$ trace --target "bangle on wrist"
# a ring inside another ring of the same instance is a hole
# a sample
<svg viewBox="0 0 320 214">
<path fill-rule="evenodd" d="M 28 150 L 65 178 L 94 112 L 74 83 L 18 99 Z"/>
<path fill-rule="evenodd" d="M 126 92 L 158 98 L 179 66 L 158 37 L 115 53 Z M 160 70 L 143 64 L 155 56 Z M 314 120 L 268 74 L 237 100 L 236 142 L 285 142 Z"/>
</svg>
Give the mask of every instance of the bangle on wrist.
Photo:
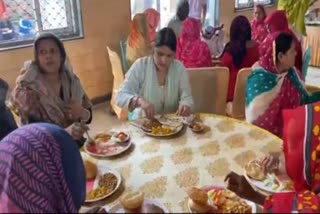
<svg viewBox="0 0 320 214">
<path fill-rule="evenodd" d="M 86 109 L 85 108 L 82 114 L 82 121 L 83 121 L 87 122 L 90 118 L 90 111 Z"/>
</svg>

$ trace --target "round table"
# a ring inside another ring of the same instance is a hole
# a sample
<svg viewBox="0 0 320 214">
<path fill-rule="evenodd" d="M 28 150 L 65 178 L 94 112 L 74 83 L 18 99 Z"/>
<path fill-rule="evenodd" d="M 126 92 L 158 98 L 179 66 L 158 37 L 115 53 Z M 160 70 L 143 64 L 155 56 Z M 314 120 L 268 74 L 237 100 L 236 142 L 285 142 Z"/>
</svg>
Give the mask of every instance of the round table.
<svg viewBox="0 0 320 214">
<path fill-rule="evenodd" d="M 121 126 L 112 128 L 115 131 L 124 131 L 130 134 L 133 142 L 132 148 L 120 156 L 110 159 L 98 159 L 99 162 L 114 168 L 120 172 L 123 179 L 122 188 L 114 195 L 106 200 L 93 205 L 107 205 L 110 209 L 118 200 L 120 195 L 125 191 L 133 191 L 138 190 L 144 192 L 146 198 L 156 199 L 164 204 L 171 212 L 188 212 L 186 188 L 197 186 L 198 187 L 210 185 L 219 186 L 224 186 L 224 178 L 231 170 L 241 174 L 243 173 L 243 166 L 249 161 L 253 159 L 258 158 L 269 152 L 277 152 L 281 151 L 282 140 L 268 132 L 245 122 L 221 116 L 205 114 L 199 115 L 209 130 L 202 134 L 195 134 L 188 127 L 179 135 L 175 137 L 167 139 L 157 139 L 146 136 L 141 130 L 127 123 L 123 123 Z"/>
</svg>

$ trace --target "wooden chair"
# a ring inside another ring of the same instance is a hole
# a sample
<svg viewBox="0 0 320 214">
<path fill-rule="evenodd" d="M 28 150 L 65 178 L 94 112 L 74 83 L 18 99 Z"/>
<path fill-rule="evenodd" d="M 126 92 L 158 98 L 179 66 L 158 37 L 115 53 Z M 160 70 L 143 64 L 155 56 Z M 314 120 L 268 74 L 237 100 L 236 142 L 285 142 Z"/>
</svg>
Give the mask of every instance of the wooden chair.
<svg viewBox="0 0 320 214">
<path fill-rule="evenodd" d="M 316 86 L 308 85 L 306 85 L 306 87 L 307 91 L 311 93 L 320 92 L 320 88 Z"/>
<path fill-rule="evenodd" d="M 227 105 L 227 109 L 226 111 L 228 116 L 238 119 L 245 119 L 245 97 L 247 80 L 249 76 L 252 72 L 252 68 L 243 68 L 238 72 L 237 77 L 233 102 L 229 102 Z"/>
<path fill-rule="evenodd" d="M 113 83 L 113 87 L 112 96 L 110 104 L 117 116 L 120 120 L 127 120 L 128 118 L 128 112 L 125 110 L 119 107 L 115 104 L 115 99 L 118 91 L 125 78 L 121 65 L 121 62 L 119 57 L 117 53 L 113 51 L 108 47 L 107 48 L 108 53 L 110 60 L 112 69 L 112 73 L 114 78 Z"/>
<path fill-rule="evenodd" d="M 194 103 L 194 112 L 205 113 L 209 113 L 221 115 L 225 115 L 225 112 L 227 95 L 229 79 L 229 69 L 225 67 L 210 67 L 206 68 L 195 68 L 187 69 L 189 76 L 190 82 Z"/>
</svg>

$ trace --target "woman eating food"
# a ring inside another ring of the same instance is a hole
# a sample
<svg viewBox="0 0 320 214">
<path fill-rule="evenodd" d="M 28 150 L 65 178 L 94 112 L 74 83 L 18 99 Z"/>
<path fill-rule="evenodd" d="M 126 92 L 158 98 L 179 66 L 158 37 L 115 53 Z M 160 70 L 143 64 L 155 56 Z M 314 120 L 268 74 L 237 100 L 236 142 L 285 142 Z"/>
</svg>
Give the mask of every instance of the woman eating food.
<svg viewBox="0 0 320 214">
<path fill-rule="evenodd" d="M 245 177 L 232 172 L 225 179 L 228 184 L 228 188 L 244 199 L 250 200 L 256 203 L 264 206 L 264 212 L 273 213 L 320 213 L 319 197 L 320 179 L 320 167 L 319 163 L 320 145 L 319 137 L 320 131 L 320 102 L 303 106 L 290 110 L 283 111 L 283 119 L 284 123 L 283 130 L 283 134 L 284 146 L 283 151 L 285 159 L 285 165 L 287 174 L 294 183 L 294 191 L 290 192 L 276 193 L 267 197 L 255 191 L 248 182 Z M 260 166 L 269 170 L 272 158 L 264 164 Z"/>
<path fill-rule="evenodd" d="M 176 38 L 172 29 L 168 28 L 164 28 L 158 32 L 152 55 L 138 59 L 132 66 L 126 75 L 126 78 L 117 95 L 116 102 L 119 107 L 127 109 L 131 112 L 130 120 L 143 117 L 153 118 L 155 114 L 174 113 L 175 111 L 178 115 L 185 116 L 189 116 L 193 106 L 193 101 L 187 72 L 184 66 L 179 61 L 175 60 L 176 42 Z"/>
</svg>

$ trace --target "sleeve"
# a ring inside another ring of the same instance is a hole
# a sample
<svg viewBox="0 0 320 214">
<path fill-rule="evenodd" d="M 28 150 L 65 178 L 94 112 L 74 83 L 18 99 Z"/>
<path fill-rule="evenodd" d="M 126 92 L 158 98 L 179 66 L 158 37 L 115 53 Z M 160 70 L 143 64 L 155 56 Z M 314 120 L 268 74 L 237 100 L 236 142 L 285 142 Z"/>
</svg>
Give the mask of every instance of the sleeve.
<svg viewBox="0 0 320 214">
<path fill-rule="evenodd" d="M 193 99 L 191 91 L 190 81 L 189 80 L 189 76 L 184 66 L 181 64 L 182 73 L 180 81 L 179 91 L 180 97 L 180 101 L 179 105 L 181 106 L 184 105 L 189 106 L 192 110 L 193 108 Z"/>
<path fill-rule="evenodd" d="M 276 193 L 271 196 L 267 197 L 264 204 L 264 213 L 319 213 L 319 199 L 313 192 L 306 190 L 304 191 L 284 193 Z"/>
<path fill-rule="evenodd" d="M 122 108 L 129 110 L 129 105 L 132 98 L 140 96 L 139 95 L 139 93 L 141 89 L 140 84 L 143 80 L 142 81 L 144 74 L 143 76 L 144 70 L 143 65 L 141 59 L 138 59 L 131 67 L 127 73 L 124 81 L 120 88 L 118 93 L 116 97 L 116 105 Z"/>
<path fill-rule="evenodd" d="M 11 99 L 12 104 L 15 111 L 21 116 L 20 113 L 27 115 L 30 117 L 40 118 L 40 109 L 38 103 L 40 99 L 36 92 L 35 92 L 29 88 L 28 87 L 24 82 L 19 83 L 21 84 L 17 84 L 13 92 Z"/>
</svg>

